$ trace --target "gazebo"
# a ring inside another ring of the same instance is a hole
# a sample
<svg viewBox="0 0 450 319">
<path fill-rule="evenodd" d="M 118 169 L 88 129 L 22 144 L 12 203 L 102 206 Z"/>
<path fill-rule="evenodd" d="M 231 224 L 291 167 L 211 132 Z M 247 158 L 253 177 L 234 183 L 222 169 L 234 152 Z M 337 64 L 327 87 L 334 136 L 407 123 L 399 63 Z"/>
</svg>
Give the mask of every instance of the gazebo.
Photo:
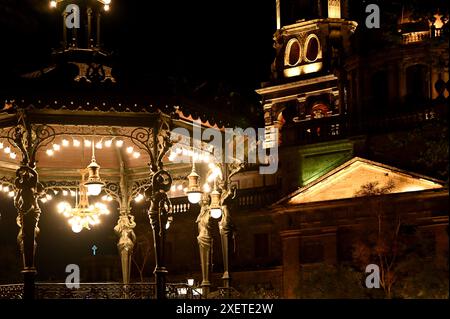
<svg viewBox="0 0 450 319">
<path fill-rule="evenodd" d="M 39 219 L 42 212 L 42 203 L 59 200 L 55 214 L 59 213 L 66 218 L 73 231 L 77 232 L 97 226 L 104 214 L 114 214 L 112 202 L 118 207 L 117 223 L 114 229 L 117 234 L 123 279 L 123 293 L 120 297 L 129 297 L 131 255 L 134 247 L 135 235 L 133 229 L 136 225 L 131 207 L 132 201 L 146 201 L 149 205 L 148 213 L 153 232 L 156 263 L 155 274 L 155 289 L 157 298 L 167 297 L 166 272 L 164 257 L 164 245 L 166 232 L 174 218 L 174 213 L 188 209 L 190 204 L 184 196 L 181 202 L 170 202 L 170 195 L 185 196 L 186 191 L 197 191 L 199 181 L 192 178 L 195 169 L 190 162 L 194 159 L 199 164 L 215 161 L 223 170 L 220 204 L 232 193 L 227 181 L 244 166 L 240 163 L 229 164 L 220 163 L 221 159 L 214 158 L 213 151 L 202 142 L 194 143 L 190 133 L 196 127 L 203 129 L 212 128 L 223 134 L 224 122 L 215 120 L 207 114 L 174 105 L 151 105 L 149 100 L 128 97 L 115 93 L 116 80 L 110 64 L 111 56 L 101 48 L 99 38 L 95 45 L 93 30 L 89 28 L 87 47 L 80 47 L 76 37 L 69 41 L 65 28 L 63 47 L 53 55 L 54 64 L 42 70 L 23 75 L 24 81 L 34 81 L 26 90 L 19 85 L 19 92 L 6 93 L 0 114 L 0 169 L 1 187 L 14 201 L 17 212 L 17 223 L 20 229 L 18 237 L 23 263 L 23 284 L 10 289 L 9 294 L 19 298 L 32 299 L 37 295 L 35 281 L 36 273 L 35 258 L 39 232 L 47 231 L 39 228 Z M 203 221 L 199 223 L 200 232 L 207 235 L 205 212 L 209 215 L 208 196 L 201 200 Z M 56 88 L 47 87 L 45 95 L 37 91 L 58 80 L 61 74 L 70 79 L 70 88 L 65 87 L 66 82 Z M 207 259 L 201 253 L 205 292 L 209 288 Z M 186 181 L 187 188 L 183 190 L 170 188 L 173 180 Z M 229 219 L 228 210 L 224 209 L 221 228 L 226 230 Z M 199 239 L 200 251 L 207 255 L 208 236 L 204 242 Z M 174 132 L 173 128 L 184 128 L 185 135 Z M 88 8 L 89 26 L 92 22 L 92 9 Z M 185 157 L 187 161 L 172 161 L 176 156 Z M 100 29 L 98 20 L 98 37 Z M 228 264 L 225 269 L 228 275 Z"/>
</svg>

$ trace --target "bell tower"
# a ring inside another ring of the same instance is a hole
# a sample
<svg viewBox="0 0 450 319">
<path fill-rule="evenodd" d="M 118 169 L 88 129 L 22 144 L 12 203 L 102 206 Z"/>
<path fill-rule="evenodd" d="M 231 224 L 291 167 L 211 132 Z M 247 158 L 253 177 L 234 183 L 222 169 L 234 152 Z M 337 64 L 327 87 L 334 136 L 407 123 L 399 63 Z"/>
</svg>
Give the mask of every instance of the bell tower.
<svg viewBox="0 0 450 319">
<path fill-rule="evenodd" d="M 297 168 L 289 168 L 300 170 L 297 177 L 286 185 L 286 190 L 301 186 L 320 176 L 321 170 L 325 171 L 339 161 L 335 158 L 347 157 L 351 147 L 341 140 L 345 133 L 346 99 L 346 77 L 343 67 L 344 60 L 350 49 L 350 38 L 357 26 L 356 22 L 348 19 L 348 0 L 276 0 L 276 21 L 277 29 L 273 38 L 276 55 L 271 68 L 271 79 L 256 91 L 262 98 L 266 131 L 273 134 L 274 128 L 278 129 L 278 145 L 280 149 L 280 164 L 283 156 L 290 156 L 283 164 L 291 165 L 294 158 L 298 159 Z M 305 165 L 306 157 L 311 158 L 308 154 L 307 148 L 314 148 L 317 163 L 322 161 L 317 157 L 326 158 L 324 165 L 316 168 L 299 166 Z M 339 142 L 346 144 L 343 151 L 347 155 L 339 154 L 342 147 L 338 146 Z M 331 157 L 324 154 L 328 152 L 335 153 Z M 293 179 L 290 174 L 286 179 Z M 325 141 L 328 146 L 324 146 Z"/>
</svg>

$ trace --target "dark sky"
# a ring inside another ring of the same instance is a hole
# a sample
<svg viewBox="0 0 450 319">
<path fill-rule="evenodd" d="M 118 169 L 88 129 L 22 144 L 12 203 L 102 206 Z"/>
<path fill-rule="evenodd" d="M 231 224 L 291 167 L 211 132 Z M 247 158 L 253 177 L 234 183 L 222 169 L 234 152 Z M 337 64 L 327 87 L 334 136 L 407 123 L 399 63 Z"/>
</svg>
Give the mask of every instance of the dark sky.
<svg viewBox="0 0 450 319">
<path fill-rule="evenodd" d="M 165 76 L 187 77 L 202 80 L 214 80 L 219 79 L 241 87 L 253 87 L 269 77 L 270 67 L 274 54 L 272 47 L 272 35 L 275 30 L 274 7 L 275 0 L 234 0 L 220 1 L 194 0 L 188 1 L 174 0 L 154 1 L 132 0 L 113 0 L 111 10 L 104 19 L 103 41 L 106 48 L 116 53 L 123 72 L 126 72 L 129 78 L 143 78 Z M 48 0 L 2 0 L 0 6 L 0 50 L 3 58 L 0 64 L 0 70 L 29 70 L 49 58 L 51 47 L 57 47 L 60 40 L 61 21 L 58 14 L 48 9 Z"/>
</svg>

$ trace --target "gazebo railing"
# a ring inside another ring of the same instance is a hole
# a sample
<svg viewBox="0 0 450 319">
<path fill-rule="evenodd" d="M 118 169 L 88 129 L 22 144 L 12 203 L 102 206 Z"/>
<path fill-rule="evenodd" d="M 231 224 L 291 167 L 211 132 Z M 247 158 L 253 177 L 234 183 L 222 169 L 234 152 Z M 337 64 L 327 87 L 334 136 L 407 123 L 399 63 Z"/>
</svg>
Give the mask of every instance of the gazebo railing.
<svg viewBox="0 0 450 319">
<path fill-rule="evenodd" d="M 36 299 L 155 299 L 155 283 L 133 283 L 128 285 L 124 285 L 119 283 L 80 283 L 79 288 L 69 288 L 63 283 L 36 283 L 35 296 Z M 169 299 L 199 299 L 203 298 L 201 289 L 196 287 L 191 287 L 184 283 L 171 283 L 166 285 L 166 297 Z M 23 299 L 23 284 L 11 284 L 9 285 L 0 285 L 0 299 Z"/>
</svg>

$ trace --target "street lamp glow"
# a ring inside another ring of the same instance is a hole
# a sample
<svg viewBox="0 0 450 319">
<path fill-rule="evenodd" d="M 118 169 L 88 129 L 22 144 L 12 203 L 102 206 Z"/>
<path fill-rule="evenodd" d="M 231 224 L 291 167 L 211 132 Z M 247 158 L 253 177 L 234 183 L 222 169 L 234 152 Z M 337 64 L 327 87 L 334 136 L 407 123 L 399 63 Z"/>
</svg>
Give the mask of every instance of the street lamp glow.
<svg viewBox="0 0 450 319">
<path fill-rule="evenodd" d="M 199 203 L 199 202 L 201 199 L 202 193 L 200 192 L 188 192 L 188 199 L 190 203 L 195 204 Z"/>
</svg>

